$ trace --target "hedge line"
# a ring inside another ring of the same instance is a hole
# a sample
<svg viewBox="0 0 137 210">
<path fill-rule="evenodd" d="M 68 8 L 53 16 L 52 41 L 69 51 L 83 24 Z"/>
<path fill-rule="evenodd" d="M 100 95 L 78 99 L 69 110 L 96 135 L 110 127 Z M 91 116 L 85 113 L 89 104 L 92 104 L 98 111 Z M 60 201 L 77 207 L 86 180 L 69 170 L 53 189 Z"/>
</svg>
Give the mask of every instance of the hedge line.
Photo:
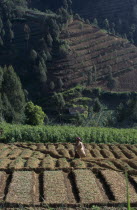
<svg viewBox="0 0 137 210">
<path fill-rule="evenodd" d="M 19 125 L 1 124 L 0 127 L 1 128 L 3 129 L 3 133 L 0 137 L 0 142 L 10 143 L 15 142 L 23 142 L 44 143 L 53 143 L 62 142 L 60 143 L 67 142 L 75 142 L 75 138 L 78 136 L 82 138 L 85 143 L 119 143 L 136 144 L 137 142 L 137 130 L 135 129 L 122 129 L 110 128 L 90 127 L 86 127 L 64 126 L 37 126 Z"/>
</svg>

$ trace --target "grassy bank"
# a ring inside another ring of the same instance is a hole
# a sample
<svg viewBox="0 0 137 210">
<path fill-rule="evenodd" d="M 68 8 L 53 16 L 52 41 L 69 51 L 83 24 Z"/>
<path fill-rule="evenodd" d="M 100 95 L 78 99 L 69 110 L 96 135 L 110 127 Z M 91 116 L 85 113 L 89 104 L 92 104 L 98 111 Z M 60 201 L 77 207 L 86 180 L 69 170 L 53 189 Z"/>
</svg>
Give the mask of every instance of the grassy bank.
<svg viewBox="0 0 137 210">
<path fill-rule="evenodd" d="M 86 127 L 64 126 L 37 126 L 19 125 L 1 124 L 0 127 L 1 128 L 3 129 L 3 133 L 0 137 L 0 142 L 10 143 L 15 142 L 26 142 L 41 143 L 39 142 L 45 143 L 52 142 L 50 143 L 65 142 L 74 142 L 76 137 L 78 136 L 82 138 L 84 143 L 93 143 L 91 142 L 98 143 L 121 143 L 136 144 L 137 142 L 137 130 L 135 129 L 120 129 L 110 128 L 90 127 Z"/>
</svg>

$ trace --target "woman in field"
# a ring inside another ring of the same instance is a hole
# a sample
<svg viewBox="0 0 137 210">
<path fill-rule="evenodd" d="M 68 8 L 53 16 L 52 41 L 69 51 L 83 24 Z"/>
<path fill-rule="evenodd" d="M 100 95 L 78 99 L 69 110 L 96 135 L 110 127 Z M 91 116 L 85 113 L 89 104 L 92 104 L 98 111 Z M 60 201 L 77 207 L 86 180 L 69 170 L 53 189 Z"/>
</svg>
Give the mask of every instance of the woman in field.
<svg viewBox="0 0 137 210">
<path fill-rule="evenodd" d="M 81 158 L 86 157 L 85 148 L 80 137 L 77 137 L 76 139 L 76 143 L 75 150 L 79 157 Z"/>
</svg>

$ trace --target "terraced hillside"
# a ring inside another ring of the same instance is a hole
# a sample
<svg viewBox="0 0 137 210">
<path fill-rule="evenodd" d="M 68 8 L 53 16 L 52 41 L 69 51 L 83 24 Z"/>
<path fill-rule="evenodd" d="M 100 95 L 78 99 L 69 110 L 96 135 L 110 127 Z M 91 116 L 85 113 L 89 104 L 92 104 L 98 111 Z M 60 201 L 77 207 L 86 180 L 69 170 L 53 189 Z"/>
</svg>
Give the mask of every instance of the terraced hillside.
<svg viewBox="0 0 137 210">
<path fill-rule="evenodd" d="M 117 84 L 114 90 L 137 90 L 136 84 L 132 81 L 136 78 L 137 56 L 137 48 L 128 41 L 124 39 L 109 34 L 105 32 L 94 26 L 88 24 L 84 24 L 80 21 L 75 20 L 68 26 L 68 31 L 64 31 L 61 35 L 62 39 L 68 42 L 70 46 L 70 50 L 69 54 L 66 59 L 58 60 L 53 63 L 49 69 L 50 74 L 52 71 L 52 79 L 53 81 L 58 78 L 62 78 L 64 82 L 64 86 L 67 88 L 78 83 L 83 83 L 87 85 L 95 86 L 99 85 L 105 87 L 107 86 L 108 78 L 110 74 L 117 79 Z M 130 80 L 128 80 L 128 85 L 126 86 L 124 81 L 118 77 L 122 78 L 125 76 L 127 79 L 130 75 Z M 90 82 L 88 81 L 90 76 Z"/>
<path fill-rule="evenodd" d="M 9 207 L 16 207 L 20 205 L 40 208 L 45 207 L 62 207 L 74 208 L 84 206 L 89 207 L 95 204 L 103 206 L 113 206 L 126 205 L 126 189 L 125 170 L 128 171 L 129 177 L 129 192 L 131 196 L 131 204 L 136 206 L 137 200 L 137 145 L 122 145 L 118 144 L 114 145 L 98 144 L 85 144 L 87 157 L 82 160 L 74 157 L 75 155 L 75 145 L 70 143 L 59 144 L 25 144 L 18 143 L 14 144 L 0 144 L 0 195 L 1 199 L 0 202 L 3 203 Z"/>
</svg>

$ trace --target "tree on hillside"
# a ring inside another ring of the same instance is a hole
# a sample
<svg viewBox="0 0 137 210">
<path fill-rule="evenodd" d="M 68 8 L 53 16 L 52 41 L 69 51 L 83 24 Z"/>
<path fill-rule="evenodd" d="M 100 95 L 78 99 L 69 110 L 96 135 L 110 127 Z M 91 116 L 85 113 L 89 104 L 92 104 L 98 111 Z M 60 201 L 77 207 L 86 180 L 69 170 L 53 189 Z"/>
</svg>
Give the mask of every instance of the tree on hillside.
<svg viewBox="0 0 137 210">
<path fill-rule="evenodd" d="M 50 19 L 49 22 L 50 29 L 50 33 L 52 37 L 53 40 L 57 40 L 58 39 L 60 30 L 56 20 Z"/>
<path fill-rule="evenodd" d="M 19 78 L 16 74 L 12 66 L 7 67 L 5 66 L 3 70 L 3 77 L 2 90 L 5 95 L 6 95 L 7 99 L 4 100 L 8 100 L 11 106 L 14 111 L 14 113 L 13 120 L 15 121 L 21 120 L 23 119 L 24 108 L 25 104 L 25 97 L 24 92 L 22 88 L 21 82 Z"/>
<path fill-rule="evenodd" d="M 40 125 L 44 124 L 44 119 L 46 118 L 47 121 L 48 119 L 47 115 L 43 112 L 41 107 L 33 104 L 33 102 L 29 102 L 26 104 L 25 111 L 26 119 L 26 123 L 30 125 Z"/>
<path fill-rule="evenodd" d="M 62 93 L 57 93 L 59 94 L 55 93 L 54 92 L 53 99 L 54 103 L 56 107 L 56 110 L 60 112 L 59 113 L 61 112 L 65 105 L 65 101 L 63 96 Z"/>
<path fill-rule="evenodd" d="M 2 109 L 2 113 L 1 113 L 3 117 L 6 122 L 11 123 L 13 122 L 16 115 L 15 116 L 15 112 L 6 94 L 4 92 L 1 96 L 2 103 L 2 107 L 1 107 Z"/>
<path fill-rule="evenodd" d="M 108 76 L 108 80 L 107 87 L 111 90 L 115 88 L 116 88 L 118 82 L 117 81 L 112 75 L 112 72 L 110 71 Z"/>
<path fill-rule="evenodd" d="M 114 36 L 116 33 L 114 28 L 112 28 L 111 31 L 111 32 Z"/>
<path fill-rule="evenodd" d="M 68 55 L 69 51 L 69 46 L 65 43 L 61 45 L 60 44 L 58 51 L 58 55 L 60 58 L 64 58 Z"/>
<path fill-rule="evenodd" d="M 38 56 L 36 51 L 33 49 L 32 49 L 30 53 L 30 57 L 33 62 L 37 59 L 37 55 Z"/>
<path fill-rule="evenodd" d="M 129 31 L 130 31 L 134 34 L 136 30 L 136 25 L 134 24 L 133 23 L 130 27 Z"/>
<path fill-rule="evenodd" d="M 61 78 L 59 78 L 58 81 L 58 85 L 59 89 L 63 89 L 62 88 L 64 84 Z"/>
<path fill-rule="evenodd" d="M 6 26 L 10 29 L 12 26 L 12 24 L 10 20 L 8 19 L 6 23 Z"/>
<path fill-rule="evenodd" d="M 83 22 L 80 22 L 78 27 L 79 27 L 80 30 L 83 30 L 84 26 Z"/>
<path fill-rule="evenodd" d="M 94 112 L 99 112 L 101 109 L 101 104 L 98 98 L 96 98 L 94 102 L 93 109 Z"/>
<path fill-rule="evenodd" d="M 52 47 L 53 40 L 50 34 L 48 34 L 47 37 L 47 43 L 49 47 Z"/>
<path fill-rule="evenodd" d="M 40 82 L 45 83 L 47 82 L 47 77 L 45 69 L 43 67 L 41 62 L 39 62 L 39 68 L 38 66 L 39 73 L 40 77 L 39 75 L 40 81 Z"/>
<path fill-rule="evenodd" d="M 112 76 L 112 66 L 110 65 L 108 65 L 107 70 L 109 74 L 109 78 L 113 77 Z"/>
<path fill-rule="evenodd" d="M 65 24 L 65 26 L 70 16 L 68 12 L 69 11 L 62 7 L 58 10 L 58 14 L 60 15 L 60 22 Z"/>
<path fill-rule="evenodd" d="M 3 79 L 3 70 L 1 66 L 0 69 L 0 93 L 1 91 Z"/>
<path fill-rule="evenodd" d="M 79 14 L 75 14 L 74 18 L 77 20 L 81 20 L 81 16 L 80 18 Z"/>
<path fill-rule="evenodd" d="M 6 36 L 5 35 L 5 31 L 6 30 L 2 29 L 1 34 L 2 37 Z"/>
<path fill-rule="evenodd" d="M 47 60 L 47 56 L 45 51 L 43 51 L 42 53 L 42 57 L 46 63 Z"/>
<path fill-rule="evenodd" d="M 72 13 L 72 8 L 71 10 L 72 6 L 72 0 L 67 0 L 68 4 L 68 10 L 71 15 Z"/>
<path fill-rule="evenodd" d="M 94 17 L 93 24 L 96 26 L 98 26 L 98 20 L 95 18 Z"/>
<path fill-rule="evenodd" d="M 87 24 L 90 24 L 89 18 L 88 20 L 87 18 L 85 23 Z"/>
<path fill-rule="evenodd" d="M 63 0 L 63 7 L 70 12 L 71 12 L 71 8 L 72 2 L 71 0 Z"/>
<path fill-rule="evenodd" d="M 9 32 L 9 39 L 11 42 L 14 38 L 14 34 L 13 30 L 10 29 Z"/>
<path fill-rule="evenodd" d="M 110 27 L 108 19 L 106 18 L 103 23 L 104 28 L 107 30 L 109 30 L 109 26 Z"/>
<path fill-rule="evenodd" d="M 93 81 L 96 82 L 97 78 L 97 76 L 96 65 L 93 65 Z"/>
<path fill-rule="evenodd" d="M 93 81 L 92 71 L 88 71 L 88 74 L 87 85 L 91 85 Z"/>
<path fill-rule="evenodd" d="M 49 88 L 52 90 L 54 90 L 55 86 L 55 84 L 52 80 L 49 85 Z"/>
<path fill-rule="evenodd" d="M 68 9 L 68 4 L 67 0 L 63 0 L 63 6 L 67 11 Z"/>
<path fill-rule="evenodd" d="M 44 59 L 43 58 L 42 56 L 40 59 L 40 62 L 45 72 L 47 72 L 47 67 Z"/>
<path fill-rule="evenodd" d="M 2 39 L 0 35 L 0 46 L 4 46 L 2 45 L 4 44 Z"/>
</svg>

